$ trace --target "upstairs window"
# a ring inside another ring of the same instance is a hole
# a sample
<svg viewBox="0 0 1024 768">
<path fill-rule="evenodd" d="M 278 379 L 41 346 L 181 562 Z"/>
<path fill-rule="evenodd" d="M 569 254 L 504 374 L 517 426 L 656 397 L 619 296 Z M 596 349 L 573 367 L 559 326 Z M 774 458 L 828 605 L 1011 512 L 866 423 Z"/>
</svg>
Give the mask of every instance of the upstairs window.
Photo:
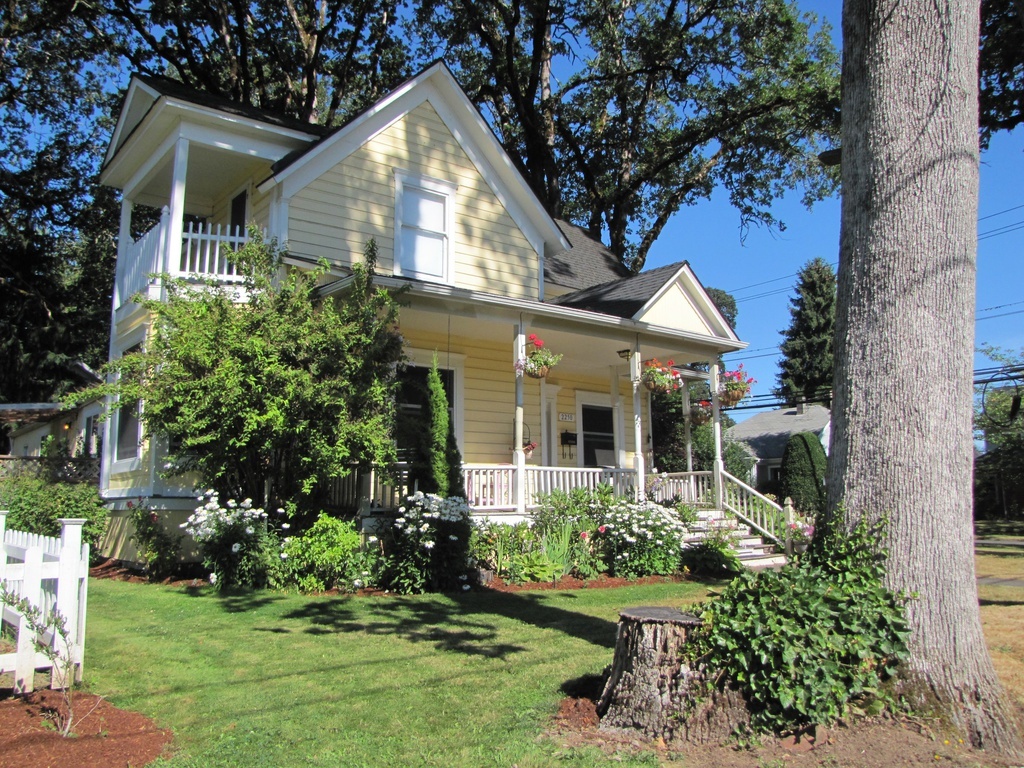
<svg viewBox="0 0 1024 768">
<path fill-rule="evenodd" d="M 451 264 L 454 196 L 457 186 L 451 183 L 396 171 L 395 274 L 428 281 L 450 283 L 454 278 Z"/>
</svg>

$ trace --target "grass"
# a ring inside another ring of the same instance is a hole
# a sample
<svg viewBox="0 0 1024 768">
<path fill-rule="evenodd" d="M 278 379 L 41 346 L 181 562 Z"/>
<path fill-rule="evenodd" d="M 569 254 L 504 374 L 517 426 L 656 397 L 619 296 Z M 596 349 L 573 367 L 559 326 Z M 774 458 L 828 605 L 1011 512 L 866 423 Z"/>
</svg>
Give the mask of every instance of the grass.
<svg viewBox="0 0 1024 768">
<path fill-rule="evenodd" d="M 561 752 L 555 742 L 539 738 L 562 698 L 581 679 L 599 675 L 612 658 L 618 610 L 631 605 L 682 605 L 705 597 L 703 585 L 670 583 L 610 590 L 374 598 L 316 598 L 274 593 L 217 596 L 206 588 L 193 590 L 96 580 L 90 586 L 87 674 L 92 692 L 104 694 L 116 705 L 142 712 L 175 731 L 178 753 L 165 766 L 454 766 L 606 765 L 614 761 L 594 748 Z M 653 754 L 623 754 L 615 757 L 615 765 L 652 765 Z"/>
</svg>

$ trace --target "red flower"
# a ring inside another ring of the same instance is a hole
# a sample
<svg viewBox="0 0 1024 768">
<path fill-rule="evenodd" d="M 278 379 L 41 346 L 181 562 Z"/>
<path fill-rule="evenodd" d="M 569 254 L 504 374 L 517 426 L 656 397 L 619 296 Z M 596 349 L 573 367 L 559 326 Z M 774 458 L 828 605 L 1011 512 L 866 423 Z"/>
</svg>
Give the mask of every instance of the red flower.
<svg viewBox="0 0 1024 768">
<path fill-rule="evenodd" d="M 603 534 L 606 530 L 606 526 L 604 525 L 600 526 L 599 525 L 598 532 Z"/>
<path fill-rule="evenodd" d="M 535 339 L 533 342 L 534 346 L 538 349 L 540 349 L 544 347 L 544 342 L 540 339 Z"/>
<path fill-rule="evenodd" d="M 129 501 L 127 502 L 127 506 L 129 509 L 133 509 L 134 507 L 133 502 Z"/>
<path fill-rule="evenodd" d="M 534 342 L 538 340 L 538 338 L 536 334 L 531 334 L 527 337 L 529 341 Z"/>
<path fill-rule="evenodd" d="M 588 536 L 587 532 L 583 530 L 580 534 L 580 538 L 583 540 L 587 540 Z"/>
</svg>

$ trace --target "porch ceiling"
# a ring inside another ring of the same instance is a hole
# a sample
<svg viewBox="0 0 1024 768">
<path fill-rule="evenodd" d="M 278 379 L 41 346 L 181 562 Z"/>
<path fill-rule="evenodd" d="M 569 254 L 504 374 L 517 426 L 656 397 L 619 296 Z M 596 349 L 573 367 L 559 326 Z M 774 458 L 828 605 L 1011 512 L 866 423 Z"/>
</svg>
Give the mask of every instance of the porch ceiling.
<svg viewBox="0 0 1024 768">
<path fill-rule="evenodd" d="M 525 333 L 537 333 L 551 350 L 564 356 L 558 367 L 558 374 L 574 373 L 607 377 L 610 367 L 621 367 L 623 376 L 628 373 L 627 360 L 618 355 L 620 351 L 632 349 L 638 338 L 637 332 L 612 331 L 534 316 L 532 320 L 524 316 Z M 400 324 L 443 339 L 449 338 L 473 340 L 489 347 L 507 350 L 511 372 L 515 323 L 519 320 L 518 314 L 510 313 L 500 316 L 483 308 L 469 306 L 447 307 L 426 306 L 417 302 L 402 309 Z M 677 342 L 639 333 L 640 352 L 643 359 L 656 357 L 664 361 L 671 359 L 678 365 L 705 362 L 714 357 L 707 348 L 700 349 L 681 340 Z"/>
<path fill-rule="evenodd" d="M 212 215 L 214 204 L 235 192 L 250 178 L 260 178 L 270 173 L 271 162 L 263 159 L 252 157 L 232 151 L 193 143 L 189 148 L 189 158 L 186 176 L 186 190 L 185 203 L 186 213 L 201 216 Z M 154 207 L 161 207 L 169 203 L 172 179 L 173 152 L 166 155 L 138 188 L 134 198 L 137 203 Z"/>
</svg>

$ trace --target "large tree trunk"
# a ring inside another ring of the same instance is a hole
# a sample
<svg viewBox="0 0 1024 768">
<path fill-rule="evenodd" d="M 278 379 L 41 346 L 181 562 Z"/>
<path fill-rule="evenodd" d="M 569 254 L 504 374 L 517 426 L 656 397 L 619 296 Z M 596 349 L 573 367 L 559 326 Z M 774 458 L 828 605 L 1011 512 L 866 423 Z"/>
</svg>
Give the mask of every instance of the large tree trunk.
<svg viewBox="0 0 1024 768">
<path fill-rule="evenodd" d="M 837 306 L 835 388 L 830 476 L 830 510 L 844 510 L 848 526 L 860 515 L 890 515 L 888 577 L 891 588 L 917 594 L 908 607 L 912 632 L 906 689 L 916 703 L 938 703 L 975 745 L 1014 754 L 1022 748 L 1005 695 L 995 675 L 981 629 L 973 559 L 972 500 L 972 389 L 978 157 L 977 96 L 978 4 L 970 1 L 846 0 L 843 16 L 842 222 Z"/>
</svg>

